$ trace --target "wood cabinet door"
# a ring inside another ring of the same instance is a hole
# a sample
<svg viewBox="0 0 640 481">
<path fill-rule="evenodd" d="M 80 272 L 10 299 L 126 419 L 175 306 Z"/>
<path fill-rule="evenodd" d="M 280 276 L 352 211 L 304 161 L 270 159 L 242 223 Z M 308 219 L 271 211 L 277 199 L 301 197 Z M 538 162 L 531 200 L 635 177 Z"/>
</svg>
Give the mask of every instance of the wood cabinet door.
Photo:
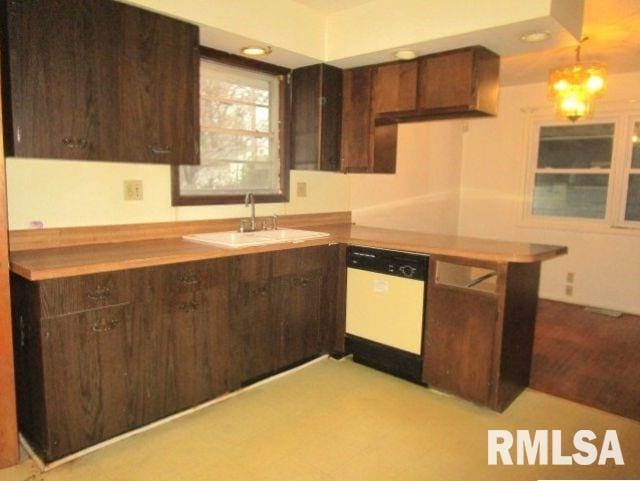
<svg viewBox="0 0 640 481">
<path fill-rule="evenodd" d="M 280 326 L 278 368 L 284 368 L 319 355 L 323 351 L 324 345 L 321 324 L 327 321 L 324 316 L 326 303 L 325 292 L 325 276 L 323 271 L 312 271 L 273 280 L 273 317 L 279 320 Z"/>
<path fill-rule="evenodd" d="M 386 112 L 408 111 L 416 108 L 417 85 L 418 61 L 410 61 L 406 62 L 389 64 L 376 67 L 373 72 L 372 101 L 372 110 L 374 115 Z"/>
<path fill-rule="evenodd" d="M 346 172 L 370 172 L 372 162 L 372 136 L 373 128 L 371 110 L 372 68 L 368 67 L 346 70 L 343 74 L 342 136 L 341 143 L 341 159 L 342 169 Z"/>
<path fill-rule="evenodd" d="M 195 26 L 130 6 L 119 4 L 122 27 L 119 54 L 120 63 L 119 82 L 121 118 L 120 129 L 122 134 L 119 145 L 118 160 L 132 162 L 187 164 L 197 164 L 198 132 L 198 85 L 199 71 L 198 30 Z"/>
<path fill-rule="evenodd" d="M 299 170 L 314 170 L 337 171 L 340 167 L 340 153 L 342 94 L 342 70 L 325 64 L 318 64 L 293 70 L 292 79 L 292 168 Z"/>
<path fill-rule="evenodd" d="M 279 320 L 272 315 L 272 304 L 273 288 L 271 276 L 271 268 L 272 254 L 259 254 L 236 257 L 231 291 L 231 323 L 233 383 L 237 387 L 260 379 L 277 370 L 278 343 L 280 328 Z"/>
<path fill-rule="evenodd" d="M 111 160 L 116 152 L 119 132 L 117 101 L 117 85 L 113 80 L 117 65 L 117 51 L 113 48 L 120 36 L 116 2 L 102 0 L 65 0 L 31 1 L 9 0 L 8 5 L 8 33 L 11 104 L 11 128 L 13 135 L 8 139 L 9 149 L 15 156 L 72 159 L 96 159 Z"/>
<path fill-rule="evenodd" d="M 494 338 L 498 316 L 497 298 L 492 295 L 467 289 L 440 285 L 435 284 L 433 273 L 436 263 L 432 261 L 430 267 L 431 274 L 427 292 L 427 315 L 423 369 L 423 380 L 429 385 L 457 395 L 469 400 L 484 404 L 489 400 L 493 367 Z"/>
<path fill-rule="evenodd" d="M 120 306 L 87 311 L 71 315 L 42 320 L 41 340 L 46 412 L 49 434 L 45 454 L 48 460 L 55 459 L 124 432 L 136 426 L 136 407 L 140 393 L 139 371 L 142 340 L 140 326 L 132 313 L 130 304 Z"/>
<path fill-rule="evenodd" d="M 466 49 L 426 57 L 420 60 L 418 87 L 418 105 L 420 109 L 456 109 L 464 111 L 468 110 L 474 106 L 474 80 L 473 57 L 474 53 L 472 49 Z"/>
<path fill-rule="evenodd" d="M 173 279 L 167 279 L 165 274 L 175 271 L 170 268 L 156 268 L 160 274 L 155 281 L 163 283 L 165 287 L 156 288 L 155 292 L 164 293 L 153 299 L 136 304 L 137 315 L 141 318 L 144 334 L 144 402 L 141 408 L 143 422 L 147 423 L 181 410 L 202 403 L 229 390 L 229 375 L 231 356 L 229 305 L 229 260 L 221 259 L 214 262 L 206 261 L 202 262 L 217 274 L 216 283 L 207 285 L 204 289 L 192 289 L 192 284 L 186 285 L 182 293 L 165 288 L 172 285 Z"/>
</svg>

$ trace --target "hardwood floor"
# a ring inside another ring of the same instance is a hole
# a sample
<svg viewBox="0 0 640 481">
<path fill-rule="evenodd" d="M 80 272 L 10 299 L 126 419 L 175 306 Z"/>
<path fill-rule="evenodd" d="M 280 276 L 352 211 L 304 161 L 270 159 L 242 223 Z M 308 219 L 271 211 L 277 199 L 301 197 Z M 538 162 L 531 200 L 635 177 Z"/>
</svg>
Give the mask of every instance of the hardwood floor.
<svg viewBox="0 0 640 481">
<path fill-rule="evenodd" d="M 586 311 L 581 306 L 546 300 L 539 300 L 535 336 L 532 371 L 530 384 L 531 388 L 640 421 L 640 316 L 625 314 L 617 318 Z"/>
</svg>

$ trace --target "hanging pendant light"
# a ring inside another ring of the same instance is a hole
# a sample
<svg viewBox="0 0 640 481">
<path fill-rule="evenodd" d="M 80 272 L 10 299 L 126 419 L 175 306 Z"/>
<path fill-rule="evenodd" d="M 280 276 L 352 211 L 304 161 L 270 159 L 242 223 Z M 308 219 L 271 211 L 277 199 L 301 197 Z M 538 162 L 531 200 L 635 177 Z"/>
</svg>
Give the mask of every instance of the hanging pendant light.
<svg viewBox="0 0 640 481">
<path fill-rule="evenodd" d="M 584 37 L 576 48 L 576 63 L 571 66 L 554 70 L 550 72 L 548 87 L 548 98 L 556 103 L 556 114 L 562 118 L 566 118 L 574 122 L 581 118 L 587 117 L 593 114 L 593 103 L 595 98 L 601 97 L 604 93 L 606 85 L 606 70 L 603 65 L 596 63 L 581 63 L 580 56 L 581 45 L 589 38 Z"/>
</svg>

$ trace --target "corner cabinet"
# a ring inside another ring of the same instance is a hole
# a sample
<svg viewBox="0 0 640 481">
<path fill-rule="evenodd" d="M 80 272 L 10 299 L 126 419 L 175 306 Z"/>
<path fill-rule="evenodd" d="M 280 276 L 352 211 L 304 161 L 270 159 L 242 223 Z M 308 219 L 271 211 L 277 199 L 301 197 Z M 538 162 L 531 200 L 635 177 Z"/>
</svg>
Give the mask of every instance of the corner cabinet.
<svg viewBox="0 0 640 481">
<path fill-rule="evenodd" d="M 198 69 L 198 30 L 196 26 L 110 0 L 21 1 L 9 0 L 2 5 L 3 35 L 3 82 L 6 154 L 19 157 L 192 164 L 197 163 L 198 121 L 197 95 Z"/>
<path fill-rule="evenodd" d="M 293 170 L 312 170 L 335 171 L 340 169 L 340 144 L 342 93 L 342 70 L 325 64 L 317 64 L 293 70 L 291 75 L 292 105 L 292 157 L 291 161 Z"/>
<path fill-rule="evenodd" d="M 48 462 L 211 399 L 329 351 L 335 342 L 338 246 L 318 246 L 82 276 L 32 282 L 13 274 L 11 282 L 20 430 L 34 450 Z"/>
</svg>

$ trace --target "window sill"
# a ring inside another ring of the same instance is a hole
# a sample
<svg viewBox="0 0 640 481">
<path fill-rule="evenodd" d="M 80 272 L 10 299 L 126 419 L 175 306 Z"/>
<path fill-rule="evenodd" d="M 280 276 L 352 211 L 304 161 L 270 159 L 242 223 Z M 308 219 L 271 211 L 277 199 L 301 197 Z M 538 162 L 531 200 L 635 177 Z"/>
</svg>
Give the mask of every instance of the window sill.
<svg viewBox="0 0 640 481">
<path fill-rule="evenodd" d="M 633 226 L 629 225 L 621 226 L 613 226 L 608 224 L 603 220 L 589 220 L 554 218 L 542 218 L 524 217 L 515 226 L 520 229 L 538 229 L 564 231 L 605 235 L 635 236 L 640 238 L 640 226 Z"/>
</svg>

